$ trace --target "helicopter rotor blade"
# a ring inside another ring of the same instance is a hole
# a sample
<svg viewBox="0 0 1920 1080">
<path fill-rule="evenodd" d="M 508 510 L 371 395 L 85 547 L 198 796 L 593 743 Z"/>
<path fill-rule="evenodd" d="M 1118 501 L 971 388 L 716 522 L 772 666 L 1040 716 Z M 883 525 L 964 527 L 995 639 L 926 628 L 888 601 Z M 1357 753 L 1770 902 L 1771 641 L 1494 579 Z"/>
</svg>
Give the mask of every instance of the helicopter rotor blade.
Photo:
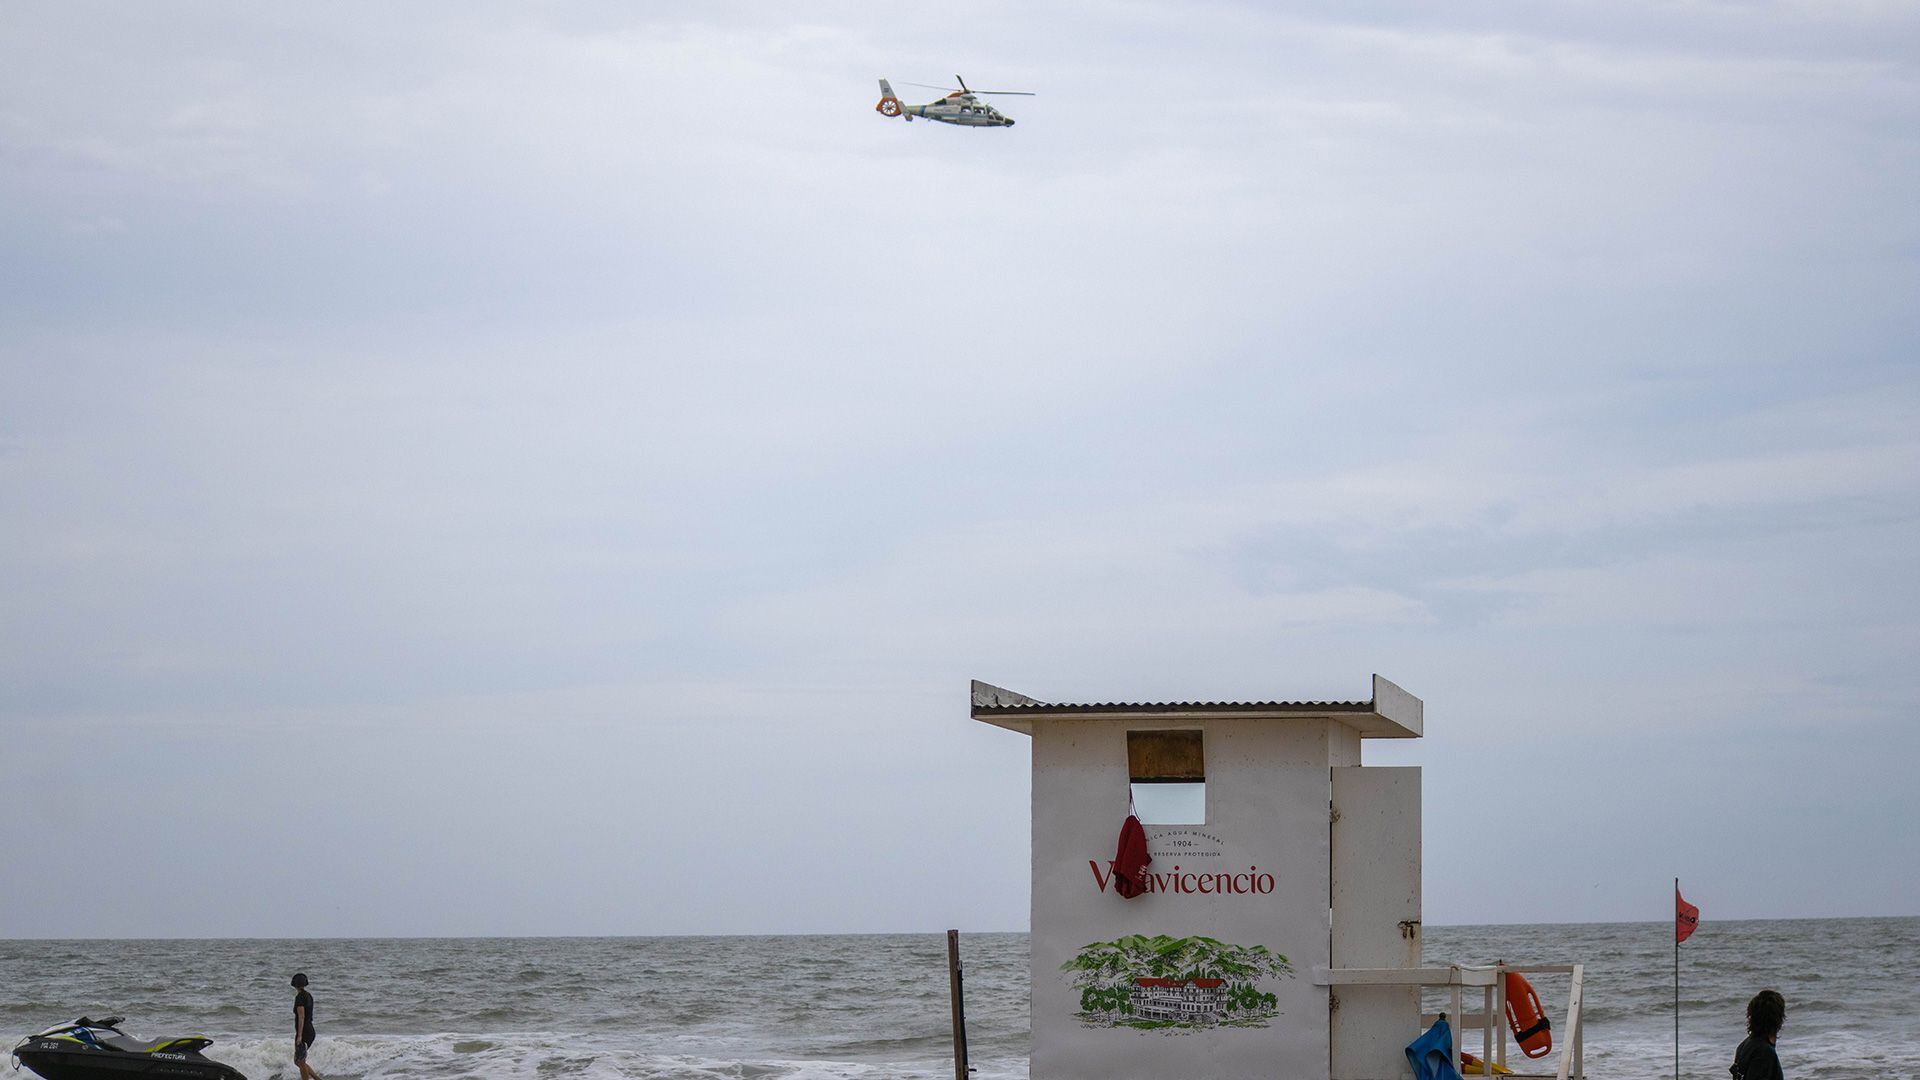
<svg viewBox="0 0 1920 1080">
<path fill-rule="evenodd" d="M 949 92 L 959 92 L 977 95 L 1006 96 L 1037 96 L 1035 92 L 1003 91 L 974 90 L 970 88 L 943 86 L 913 82 L 903 81 L 903 85 L 908 85 L 920 88 L 937 90 Z"/>
</svg>

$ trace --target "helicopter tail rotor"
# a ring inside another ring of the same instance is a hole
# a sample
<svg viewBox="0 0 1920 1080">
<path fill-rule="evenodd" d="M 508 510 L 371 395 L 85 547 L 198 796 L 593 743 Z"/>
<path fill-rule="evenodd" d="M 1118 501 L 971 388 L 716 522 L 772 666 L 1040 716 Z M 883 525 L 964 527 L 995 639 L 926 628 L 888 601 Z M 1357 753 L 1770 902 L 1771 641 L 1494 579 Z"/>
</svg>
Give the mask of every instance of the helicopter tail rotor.
<svg viewBox="0 0 1920 1080">
<path fill-rule="evenodd" d="M 880 78 L 879 83 L 882 95 L 876 107 L 876 111 L 889 118 L 904 115 L 904 111 L 901 101 L 896 97 L 888 79 Z"/>
</svg>

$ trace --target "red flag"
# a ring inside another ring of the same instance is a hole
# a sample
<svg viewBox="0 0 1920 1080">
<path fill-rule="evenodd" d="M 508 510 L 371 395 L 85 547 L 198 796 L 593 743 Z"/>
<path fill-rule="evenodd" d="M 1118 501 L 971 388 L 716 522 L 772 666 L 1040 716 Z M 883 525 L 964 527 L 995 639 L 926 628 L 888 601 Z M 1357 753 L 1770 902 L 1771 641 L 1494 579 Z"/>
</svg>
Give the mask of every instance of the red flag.
<svg viewBox="0 0 1920 1080">
<path fill-rule="evenodd" d="M 1699 909 L 1685 900 L 1676 888 L 1675 894 L 1676 906 L 1676 943 L 1683 942 L 1697 929 L 1699 919 Z"/>
</svg>

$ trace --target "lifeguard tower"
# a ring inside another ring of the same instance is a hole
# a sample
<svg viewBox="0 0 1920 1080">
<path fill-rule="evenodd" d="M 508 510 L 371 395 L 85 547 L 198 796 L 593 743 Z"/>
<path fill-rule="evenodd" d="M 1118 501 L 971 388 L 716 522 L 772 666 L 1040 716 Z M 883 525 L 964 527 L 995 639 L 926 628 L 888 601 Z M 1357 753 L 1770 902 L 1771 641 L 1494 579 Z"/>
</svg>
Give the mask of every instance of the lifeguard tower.
<svg viewBox="0 0 1920 1080">
<path fill-rule="evenodd" d="M 1411 1075 L 1404 1049 L 1422 1029 L 1421 986 L 1451 986 L 1452 1028 L 1480 1027 L 1484 1056 L 1505 1060 L 1505 1027 L 1496 1048 L 1500 976 L 1505 970 L 1564 971 L 1574 975 L 1568 1036 L 1576 1050 L 1563 1056 L 1559 1076 L 1577 1075 L 1579 972 L 1572 968 L 1421 968 L 1421 770 L 1361 764 L 1365 739 L 1422 737 L 1422 701 L 1376 674 L 1369 701 L 1049 703 L 978 681 L 972 684 L 972 718 L 1029 735 L 1032 741 L 1031 1078 L 1040 1080 L 1399 1080 Z M 1112 862 L 1129 809 L 1142 820 L 1150 860 L 1140 894 L 1126 897 Z M 1483 990 L 1482 1012 L 1462 1014 L 1462 987 Z"/>
</svg>

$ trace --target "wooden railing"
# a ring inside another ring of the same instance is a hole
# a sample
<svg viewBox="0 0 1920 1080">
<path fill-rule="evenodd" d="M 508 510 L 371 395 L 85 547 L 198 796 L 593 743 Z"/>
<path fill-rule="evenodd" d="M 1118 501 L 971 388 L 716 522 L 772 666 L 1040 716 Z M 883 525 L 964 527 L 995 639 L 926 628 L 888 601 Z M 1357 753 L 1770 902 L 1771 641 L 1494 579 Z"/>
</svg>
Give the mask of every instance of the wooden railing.
<svg viewBox="0 0 1920 1080">
<path fill-rule="evenodd" d="M 1482 1036 L 1481 1057 L 1507 1068 L 1507 1027 L 1505 1021 L 1505 974 L 1568 974 L 1571 982 L 1566 1018 L 1559 1030 L 1560 1058 L 1555 1074 L 1513 1072 L 1513 1080 L 1584 1080 L 1582 1007 L 1583 1001 L 1583 964 L 1507 965 L 1499 964 L 1486 967 L 1452 965 L 1448 967 L 1315 969 L 1314 980 L 1317 985 L 1429 988 L 1450 987 L 1452 1000 L 1446 1015 L 1455 1034 L 1455 1054 L 1460 1053 L 1466 1032 L 1477 1027 Z M 1481 1012 L 1467 1013 L 1463 1007 L 1463 991 L 1476 987 L 1482 990 Z"/>
<path fill-rule="evenodd" d="M 1583 1000 L 1583 966 L 1572 965 L 1570 990 L 1566 1024 L 1565 1044 L 1562 1051 L 1560 1064 L 1555 1080 L 1569 1080 L 1573 1078 L 1584 1078 L 1583 1047 L 1583 1029 L 1581 1021 L 1581 1012 Z"/>
</svg>

